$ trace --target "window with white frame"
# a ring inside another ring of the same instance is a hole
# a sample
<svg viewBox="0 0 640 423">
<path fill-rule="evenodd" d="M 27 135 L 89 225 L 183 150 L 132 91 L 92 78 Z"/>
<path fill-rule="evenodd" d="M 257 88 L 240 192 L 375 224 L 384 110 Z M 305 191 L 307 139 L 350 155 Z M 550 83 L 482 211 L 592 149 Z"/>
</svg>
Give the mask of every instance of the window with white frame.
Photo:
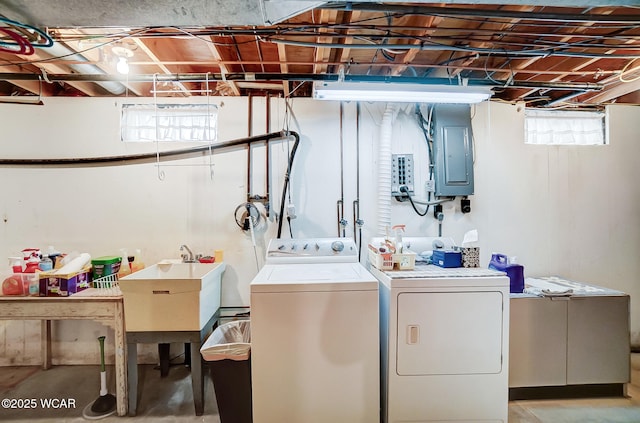
<svg viewBox="0 0 640 423">
<path fill-rule="evenodd" d="M 525 109 L 525 143 L 541 145 L 601 145 L 608 144 L 606 111 L 573 111 L 559 110 Z"/>
<path fill-rule="evenodd" d="M 216 105 L 202 104 L 124 104 L 122 108 L 121 123 L 121 140 L 127 142 L 148 142 L 163 141 L 186 142 L 215 142 L 217 138 L 217 119 L 218 109 Z"/>
</svg>

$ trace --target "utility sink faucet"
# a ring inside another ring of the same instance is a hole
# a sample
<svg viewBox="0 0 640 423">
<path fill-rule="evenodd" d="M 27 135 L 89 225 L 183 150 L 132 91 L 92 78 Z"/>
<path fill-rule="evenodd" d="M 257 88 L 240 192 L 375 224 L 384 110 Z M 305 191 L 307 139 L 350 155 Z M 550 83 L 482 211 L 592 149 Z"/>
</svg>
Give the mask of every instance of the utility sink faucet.
<svg viewBox="0 0 640 423">
<path fill-rule="evenodd" d="M 189 247 L 184 244 L 180 246 L 180 252 L 185 250 L 189 253 L 187 254 L 181 254 L 183 262 L 188 263 L 192 263 L 196 262 L 193 253 Z"/>
</svg>

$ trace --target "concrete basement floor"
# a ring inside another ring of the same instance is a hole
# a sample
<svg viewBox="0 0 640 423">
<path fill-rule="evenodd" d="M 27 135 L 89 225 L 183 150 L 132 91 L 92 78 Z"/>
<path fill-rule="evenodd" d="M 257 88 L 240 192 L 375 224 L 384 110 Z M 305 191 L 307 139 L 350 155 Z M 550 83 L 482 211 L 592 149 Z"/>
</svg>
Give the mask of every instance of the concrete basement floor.
<svg viewBox="0 0 640 423">
<path fill-rule="evenodd" d="M 99 366 L 56 366 L 46 372 L 37 367 L 0 367 L 0 399 L 26 399 L 35 398 L 39 404 L 41 400 L 56 398 L 73 400 L 75 407 L 56 409 L 49 409 L 39 406 L 34 410 L 0 408 L 0 422 L 87 422 L 82 416 L 83 409 L 99 397 Z M 631 382 L 627 387 L 628 397 L 557 400 L 523 400 L 509 402 L 509 423 L 640 423 L 640 354 L 631 354 L 632 369 Z M 160 378 L 160 372 L 151 365 L 142 365 L 139 370 L 140 388 L 137 416 L 120 418 L 116 416 L 100 419 L 104 422 L 131 421 L 175 422 L 220 422 L 212 384 L 208 376 L 205 385 L 205 411 L 203 416 L 194 416 L 189 369 L 182 365 L 172 365 L 168 377 Z M 107 367 L 110 393 L 114 393 L 113 368 Z"/>
</svg>

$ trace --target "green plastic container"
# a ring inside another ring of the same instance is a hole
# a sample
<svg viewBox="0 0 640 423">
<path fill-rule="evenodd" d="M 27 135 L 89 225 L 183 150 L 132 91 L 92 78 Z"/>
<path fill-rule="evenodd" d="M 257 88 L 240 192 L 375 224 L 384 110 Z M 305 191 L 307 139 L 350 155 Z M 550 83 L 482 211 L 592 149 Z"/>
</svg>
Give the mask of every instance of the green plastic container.
<svg viewBox="0 0 640 423">
<path fill-rule="evenodd" d="M 103 256 L 91 260 L 92 266 L 92 273 L 93 279 L 96 279 L 113 274 L 115 274 L 119 271 L 121 263 L 121 257 L 113 256 Z"/>
</svg>

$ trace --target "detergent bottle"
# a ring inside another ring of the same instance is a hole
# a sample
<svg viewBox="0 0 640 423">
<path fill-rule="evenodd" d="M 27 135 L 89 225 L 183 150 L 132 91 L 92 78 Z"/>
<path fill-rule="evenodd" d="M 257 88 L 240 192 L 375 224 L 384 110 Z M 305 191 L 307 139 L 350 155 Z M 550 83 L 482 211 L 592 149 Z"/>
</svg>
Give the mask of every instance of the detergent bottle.
<svg viewBox="0 0 640 423">
<path fill-rule="evenodd" d="M 517 263 L 517 259 L 514 255 L 510 260 L 505 254 L 493 253 L 488 267 L 491 269 L 506 272 L 510 280 L 510 293 L 522 293 L 524 290 L 524 267 Z"/>
</svg>

